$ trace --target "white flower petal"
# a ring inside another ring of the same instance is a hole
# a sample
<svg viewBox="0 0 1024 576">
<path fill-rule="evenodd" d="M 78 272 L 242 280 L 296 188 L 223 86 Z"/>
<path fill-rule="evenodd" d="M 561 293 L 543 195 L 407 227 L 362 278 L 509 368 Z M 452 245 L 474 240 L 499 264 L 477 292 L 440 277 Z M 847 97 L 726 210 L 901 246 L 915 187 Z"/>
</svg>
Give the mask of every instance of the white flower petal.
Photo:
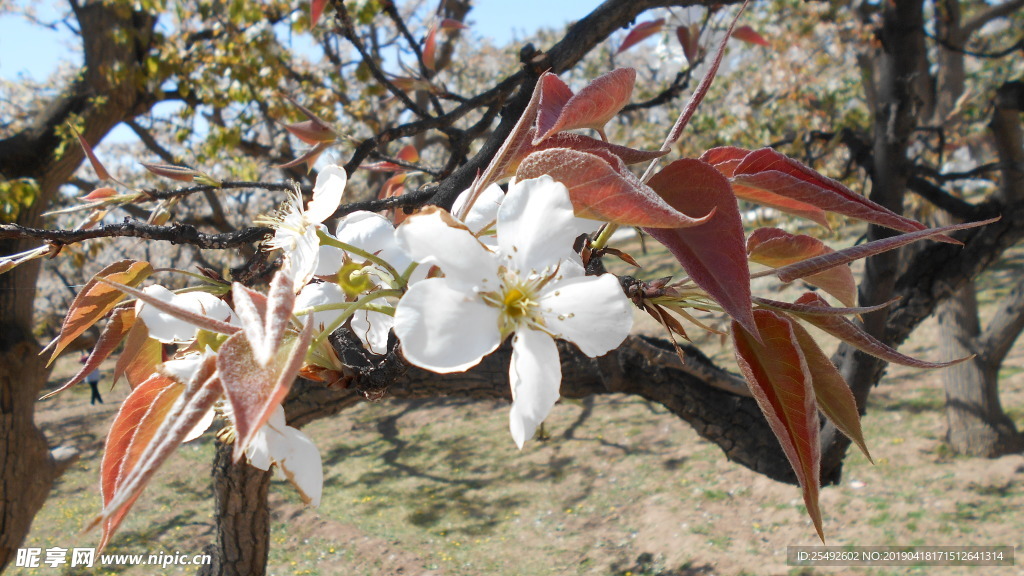
<svg viewBox="0 0 1024 576">
<path fill-rule="evenodd" d="M 357 211 L 344 217 L 338 224 L 335 236 L 338 240 L 374 254 L 385 253 L 396 254 L 401 252 L 394 241 L 394 226 L 389 220 L 379 214 L 363 211 Z M 387 255 L 382 254 L 382 258 L 388 259 Z"/>
<path fill-rule="evenodd" d="M 434 278 L 422 281 L 412 286 L 398 304 L 395 317 L 395 333 L 401 341 L 404 355 L 409 362 L 419 367 L 441 373 L 463 371 L 475 365 L 501 343 L 498 325 L 499 309 L 487 305 L 474 293 L 461 290 L 447 278 Z"/>
<path fill-rule="evenodd" d="M 281 432 L 282 441 L 281 448 L 282 452 L 274 455 L 285 476 L 298 490 L 306 503 L 314 507 L 318 507 L 321 501 L 323 482 L 322 460 L 318 448 L 307 436 L 300 431 L 290 426 L 285 426 Z"/>
<path fill-rule="evenodd" d="M 447 277 L 453 281 L 473 287 L 488 289 L 487 282 L 494 283 L 497 276 L 498 261 L 492 253 L 447 213 L 439 209 L 426 213 L 412 216 L 396 229 L 397 243 L 406 254 L 415 261 L 425 265 L 438 265 Z"/>
<path fill-rule="evenodd" d="M 336 284 L 327 282 L 325 283 L 311 284 L 304 287 L 296 297 L 295 306 L 295 312 L 316 306 L 346 302 L 345 292 Z M 340 309 L 335 310 L 326 310 L 313 313 L 313 324 L 314 330 L 318 330 L 321 325 L 325 327 L 330 326 L 344 311 Z"/>
<path fill-rule="evenodd" d="M 213 422 L 215 417 L 215 412 L 212 408 L 206 412 L 202 418 L 185 437 L 181 442 L 185 443 L 189 442 L 201 436 L 209 429 Z"/>
<path fill-rule="evenodd" d="M 143 291 L 154 297 L 197 314 L 204 315 L 217 320 L 224 321 L 238 325 L 237 317 L 228 305 L 217 297 L 205 292 L 194 292 L 175 294 L 160 285 L 145 287 Z M 185 343 L 195 339 L 198 327 L 139 301 L 136 304 L 136 315 L 146 324 L 150 337 L 164 343 Z"/>
<path fill-rule="evenodd" d="M 320 223 L 331 217 L 340 204 L 347 182 L 347 174 L 342 167 L 332 165 L 324 168 L 318 175 L 314 188 L 312 198 L 308 204 L 305 215 L 309 222 Z"/>
<path fill-rule="evenodd" d="M 317 227 L 309 226 L 302 235 L 295 235 L 295 241 L 293 249 L 284 253 L 284 270 L 293 280 L 295 293 L 299 292 L 302 288 L 309 283 L 318 267 L 319 255 L 319 239 L 317 235 Z"/>
<path fill-rule="evenodd" d="M 517 331 L 513 341 L 513 352 L 509 375 L 513 401 L 510 413 L 510 431 L 517 446 L 521 449 L 526 441 L 533 437 L 537 427 L 543 422 L 559 398 L 561 375 L 559 356 L 554 340 L 548 335 L 538 331 L 525 329 Z"/>
<path fill-rule="evenodd" d="M 265 426 L 254 434 L 245 450 L 246 457 L 251 465 L 256 468 L 264 471 L 269 470 L 271 465 L 270 446 L 268 441 L 267 426 Z"/>
<path fill-rule="evenodd" d="M 522 273 L 541 272 L 547 267 L 553 267 L 562 259 L 580 259 L 571 250 L 578 233 L 575 218 L 567 187 L 546 175 L 539 178 L 521 181 L 509 190 L 498 212 L 498 243 L 501 254 L 512 259 L 515 268 Z"/>
<path fill-rule="evenodd" d="M 479 234 L 485 227 L 492 226 L 497 218 L 497 212 L 505 197 L 505 193 L 498 184 L 492 184 L 482 191 L 463 221 L 474 234 Z M 463 192 L 455 201 L 452 208 L 452 214 L 459 214 L 468 199 L 471 189 Z"/>
<path fill-rule="evenodd" d="M 360 310 L 353 315 L 351 322 L 351 329 L 363 344 L 368 351 L 379 355 L 387 353 L 387 348 L 389 334 L 394 324 L 394 317 L 383 313 L 374 311 Z"/>
<path fill-rule="evenodd" d="M 582 352 L 591 357 L 600 356 L 619 346 L 631 330 L 633 318 L 632 305 L 624 294 L 616 277 L 610 274 L 572 278 L 551 285 L 539 298 L 539 305 L 544 315 L 546 328 L 558 337 L 576 344 Z"/>
<path fill-rule="evenodd" d="M 318 251 L 317 265 L 314 271 L 314 276 L 332 276 L 338 273 L 344 262 L 344 251 L 333 246 L 320 245 Z"/>
</svg>

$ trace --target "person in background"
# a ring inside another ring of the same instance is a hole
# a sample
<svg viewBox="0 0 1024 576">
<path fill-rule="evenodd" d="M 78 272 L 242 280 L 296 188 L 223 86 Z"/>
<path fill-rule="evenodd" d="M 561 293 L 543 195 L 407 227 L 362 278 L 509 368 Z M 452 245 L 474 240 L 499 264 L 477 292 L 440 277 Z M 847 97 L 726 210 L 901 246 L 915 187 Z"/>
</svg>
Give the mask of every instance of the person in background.
<svg viewBox="0 0 1024 576">
<path fill-rule="evenodd" d="M 101 374 L 98 367 L 86 376 L 86 381 L 89 385 L 91 389 L 91 405 L 94 405 L 97 401 L 102 404 L 104 403 L 99 391 L 98 386 L 101 379 Z M 88 355 L 83 355 L 80 359 L 80 363 L 84 364 L 88 359 Z"/>
</svg>

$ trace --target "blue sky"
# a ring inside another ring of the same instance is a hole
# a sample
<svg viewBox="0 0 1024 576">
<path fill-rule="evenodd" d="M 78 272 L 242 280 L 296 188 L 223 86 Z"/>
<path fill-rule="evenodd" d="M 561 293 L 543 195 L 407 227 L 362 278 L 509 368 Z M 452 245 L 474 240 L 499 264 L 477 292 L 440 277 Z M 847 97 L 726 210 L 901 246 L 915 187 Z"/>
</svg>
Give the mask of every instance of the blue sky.
<svg viewBox="0 0 1024 576">
<path fill-rule="evenodd" d="M 582 17 L 599 4 L 599 0 L 476 0 L 469 18 L 476 33 L 491 38 L 499 45 L 530 33 L 542 26 L 556 28 Z M 66 30 L 62 33 L 35 26 L 20 18 L 0 15 L 0 77 L 13 80 L 23 75 L 42 81 L 56 66 L 61 59 L 69 59 L 73 57 L 70 35 Z M 53 6 L 64 6 L 63 2 L 43 1 L 35 2 L 41 18 L 52 18 L 55 13 Z"/>
</svg>

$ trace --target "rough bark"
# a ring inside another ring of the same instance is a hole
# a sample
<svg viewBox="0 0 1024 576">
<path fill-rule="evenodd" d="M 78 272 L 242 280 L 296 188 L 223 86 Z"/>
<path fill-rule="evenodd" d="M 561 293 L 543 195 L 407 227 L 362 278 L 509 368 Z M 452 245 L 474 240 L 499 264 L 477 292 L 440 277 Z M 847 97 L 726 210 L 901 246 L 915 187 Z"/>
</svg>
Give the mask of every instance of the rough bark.
<svg viewBox="0 0 1024 576">
<path fill-rule="evenodd" d="M 205 565 L 196 573 L 202 576 L 261 576 L 265 574 L 270 542 L 270 515 L 267 502 L 272 472 L 260 470 L 244 462 L 235 464 L 232 460 L 233 445 L 218 441 L 212 475 L 215 500 L 216 542 L 207 546 L 206 553 L 211 555 L 212 563 Z"/>
<path fill-rule="evenodd" d="M 881 44 L 874 59 L 878 76 L 874 115 L 873 169 L 871 175 L 870 199 L 897 213 L 903 213 L 903 203 L 910 166 L 906 156 L 908 141 L 915 126 L 921 87 L 921 63 L 925 61 L 923 0 L 898 0 L 891 3 L 884 3 L 880 34 Z M 885 365 L 882 361 L 863 353 L 844 343 L 832 358 L 850 386 L 862 413 L 871 389 L 879 381 Z M 892 296 L 897 276 L 899 253 L 891 252 L 866 259 L 864 275 L 859 286 L 859 305 L 870 306 L 888 301 Z M 821 433 L 822 456 L 821 467 L 823 482 L 838 481 L 849 440 L 828 423 Z M 885 341 L 886 324 L 889 311 L 884 310 L 863 316 L 864 329 L 870 334 Z M 873 240 L 892 235 L 891 231 L 872 225 L 868 232 L 868 239 Z"/>
<path fill-rule="evenodd" d="M 34 227 L 40 224 L 43 211 L 84 159 L 78 146 L 68 146 L 62 155 L 55 154 L 62 142 L 57 130 L 77 116 L 83 120 L 82 133 L 90 143 L 96 143 L 125 117 L 136 113 L 147 104 L 139 91 L 137 57 L 146 51 L 156 19 L 130 10 L 126 6 L 94 2 L 77 6 L 76 15 L 84 39 L 85 66 L 84 70 L 26 129 L 0 141 L 0 178 L 33 178 L 39 187 L 35 203 L 18 214 L 17 224 Z M 34 403 L 50 373 L 37 358 L 39 347 L 32 333 L 35 289 L 40 267 L 37 259 L 0 276 L 0 455 L 0 570 L 11 560 L 10 552 L 19 547 L 61 468 L 52 460 L 45 439 L 33 423 Z M 4 240 L 0 242 L 1 254 L 14 254 L 39 245 L 28 240 Z M 114 42 L 115 33 L 122 33 L 128 44 Z M 124 74 L 110 73 L 119 66 Z M 106 99 L 94 98 L 101 93 Z"/>
<path fill-rule="evenodd" d="M 975 354 L 973 360 L 945 369 L 943 376 L 946 395 L 947 440 L 953 453 L 992 458 L 1024 449 L 1024 440 L 1013 422 L 1002 409 L 999 398 L 998 383 L 999 372 L 1006 352 L 1024 327 L 1024 311 L 1020 308 L 1021 292 L 1019 286 L 1002 304 L 997 315 L 983 335 L 978 314 L 976 288 L 973 282 L 940 306 L 939 315 L 942 348 L 947 358 L 957 358 Z M 999 91 L 990 124 L 1000 161 L 1003 183 L 995 196 L 1005 203 L 1020 202 L 1024 197 L 1024 150 L 1020 114 L 1023 89 L 1019 83 L 1009 83 Z"/>
</svg>

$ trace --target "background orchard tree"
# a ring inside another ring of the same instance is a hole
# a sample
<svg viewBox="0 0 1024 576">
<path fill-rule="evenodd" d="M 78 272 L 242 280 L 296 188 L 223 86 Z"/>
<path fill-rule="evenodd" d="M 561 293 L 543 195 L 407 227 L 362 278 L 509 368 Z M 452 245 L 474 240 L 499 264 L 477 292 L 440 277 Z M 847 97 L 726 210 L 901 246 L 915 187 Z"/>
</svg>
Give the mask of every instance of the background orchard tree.
<svg viewBox="0 0 1024 576">
<path fill-rule="evenodd" d="M 5 196 L 16 224 L 38 229 L 45 208 L 68 200 L 57 193 L 84 158 L 65 125 L 71 122 L 93 146 L 117 123 L 126 122 L 147 149 L 147 162 L 193 166 L 223 181 L 262 182 L 238 186 L 244 196 L 228 210 L 219 191 L 202 185 L 167 191 L 166 200 L 181 198 L 175 220 L 226 235 L 253 259 L 243 262 L 204 252 L 211 264 L 237 266 L 237 277 L 257 281 L 264 263 L 251 244 L 267 232 L 242 227 L 292 178 L 311 186 L 314 179 L 300 163 L 277 174 L 267 167 L 301 158 L 308 147 L 289 137 L 283 124 L 316 123 L 310 112 L 339 130 L 336 153 L 350 174 L 369 161 L 388 160 L 420 173 L 404 181 L 410 193 L 401 200 L 347 206 L 341 211 L 432 203 L 448 206 L 489 162 L 525 108 L 534 85 L 543 71 L 572 72 L 583 82 L 604 73 L 623 36 L 607 41 L 618 29 L 638 20 L 665 16 L 669 47 L 678 26 L 687 26 L 706 53 L 714 53 L 713 30 L 722 28 L 721 14 L 702 9 L 645 12 L 664 5 L 686 6 L 689 2 L 605 2 L 575 26 L 520 50 L 518 62 L 485 47 L 475 58 L 451 59 L 451 50 L 459 50 L 457 25 L 436 33 L 441 42 L 433 59 L 425 54 L 431 10 L 417 12 L 387 4 L 330 2 L 313 37 L 326 58 L 315 63 L 289 48 L 281 29 L 300 34 L 310 26 L 307 7 L 288 3 L 185 3 L 172 14 L 155 4 L 87 3 L 73 5 L 86 56 L 85 73 L 72 76 L 50 107 L 13 106 L 0 141 L 0 171 L 8 181 Z M 804 23 L 793 45 L 822 36 L 840 40 L 842 63 L 857 60 L 872 72 L 861 76 L 849 68 L 836 86 L 807 83 L 780 96 L 763 91 L 748 95 L 743 82 L 719 81 L 693 124 L 699 136 L 683 140 L 684 156 L 695 156 L 716 143 L 757 147 L 770 142 L 791 146 L 828 172 L 850 162 L 862 168 L 872 199 L 899 213 L 913 178 L 911 153 L 920 120 L 921 74 L 930 47 L 925 23 L 932 6 L 918 1 L 850 8 L 825 5 L 754 5 L 749 18 L 775 46 L 766 56 L 778 61 L 786 29 Z M 670 347 L 631 337 L 618 352 L 596 362 L 563 347 L 564 398 L 624 391 L 660 402 L 727 450 L 729 457 L 773 478 L 795 482 L 791 468 L 737 378 L 714 366 L 695 348 L 683 347 L 687 363 L 681 367 Z M 3 378 L 5 398 L 18 399 L 4 415 L 3 439 L 20 450 L 3 450 L 3 499 L 5 561 L 17 546 L 58 471 L 31 420 L 31 406 L 46 378 L 42 365 L 21 366 L 34 347 L 31 297 L 38 273 L 31 262 L 3 275 L 3 322 L 8 375 Z M 900 268 L 894 255 L 873 257 L 861 286 L 860 305 L 883 303 L 894 293 L 904 297 L 894 310 L 865 317 L 869 333 L 896 345 L 949 294 L 993 262 L 1020 235 L 1020 207 L 1006 194 L 987 204 L 960 210 L 959 216 L 1003 215 L 1002 222 L 968 234 L 964 250 L 929 246 Z M 389 362 L 365 366 L 351 388 L 339 391 L 300 385 L 286 407 L 294 426 L 333 414 L 383 390 L 392 398 L 438 396 L 508 397 L 502 374 L 508 363 L 507 348 L 464 377 L 444 378 Z M 266 498 L 269 475 L 230 463 L 230 449 L 221 449 L 216 466 L 218 536 L 215 573 L 258 573 L 265 569 L 268 522 Z M 696 82 L 693 69 L 679 62 L 659 69 L 641 66 L 640 96 L 609 129 L 610 140 L 643 148 L 660 139 L 657 129 L 633 130 L 635 123 L 664 128 L 672 123 L 683 91 Z M 883 365 L 844 347 L 836 358 L 862 407 Z M 213 241 L 186 228 L 133 226 L 106 233 L 149 236 L 201 246 Z M 822 479 L 838 481 L 847 441 L 825 424 Z M 4 228 L 4 255 L 37 246 L 23 231 Z M 1019 104 L 1003 98 L 999 126 L 1019 129 Z M 442 17 L 465 20 L 468 3 L 443 2 Z M 643 44 L 615 55 L 616 65 L 644 59 Z M 778 66 L 813 76 L 799 53 Z M 988 18 L 1018 17 L 1019 5 L 1010 1 Z M 90 169 L 74 181 L 87 192 L 99 184 Z M 383 54 L 398 46 L 407 60 L 400 70 Z M 160 210 L 126 206 L 132 216 L 162 218 Z M 718 101 L 750 106 L 748 114 L 710 107 Z M 372 194 L 385 178 L 370 176 L 357 185 Z M 853 77 L 870 79 L 860 103 Z M 174 113 L 152 109 L 161 101 L 180 104 Z M 615 138 L 616 130 L 627 125 L 637 140 Z M 399 155 L 404 143 L 413 142 L 418 158 Z M 850 107 L 829 101 L 837 92 L 849 96 Z M 140 171 L 132 184 L 157 189 Z M 943 206 L 963 206 L 933 192 Z M 351 351 L 352 343 L 339 339 L 338 348 Z M 27 478 L 26 469 L 51 471 Z M 977 95 L 980 108 L 992 94 Z M 815 64 L 831 73 L 831 61 Z M 114 171 L 109 153 L 102 160 Z"/>
</svg>

